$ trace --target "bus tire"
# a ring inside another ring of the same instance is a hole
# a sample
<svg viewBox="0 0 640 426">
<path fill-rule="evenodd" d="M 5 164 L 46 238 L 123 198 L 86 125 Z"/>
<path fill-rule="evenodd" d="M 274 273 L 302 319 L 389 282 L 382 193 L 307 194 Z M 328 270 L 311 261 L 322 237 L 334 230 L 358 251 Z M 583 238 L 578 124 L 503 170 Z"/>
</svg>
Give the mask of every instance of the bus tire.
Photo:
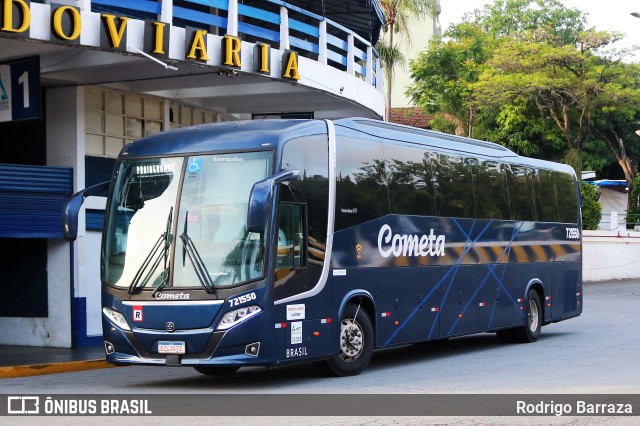
<svg viewBox="0 0 640 426">
<path fill-rule="evenodd" d="M 197 366 L 193 368 L 200 373 L 205 375 L 212 376 L 217 376 L 230 375 L 236 372 L 240 368 L 237 366 Z"/>
<path fill-rule="evenodd" d="M 529 343 L 537 341 L 541 333 L 542 321 L 542 306 L 538 294 L 534 289 L 529 289 L 525 303 L 525 325 L 521 327 L 514 329 L 514 335 L 515 341 L 522 343 Z"/>
<path fill-rule="evenodd" d="M 373 353 L 374 343 L 374 333 L 372 323 L 364 309 L 355 304 L 347 304 L 344 309 L 340 326 L 339 341 L 340 348 L 339 353 L 332 356 L 321 364 L 326 373 L 336 376 L 347 376 L 356 375 L 360 373 L 365 369 L 369 362 Z"/>
</svg>

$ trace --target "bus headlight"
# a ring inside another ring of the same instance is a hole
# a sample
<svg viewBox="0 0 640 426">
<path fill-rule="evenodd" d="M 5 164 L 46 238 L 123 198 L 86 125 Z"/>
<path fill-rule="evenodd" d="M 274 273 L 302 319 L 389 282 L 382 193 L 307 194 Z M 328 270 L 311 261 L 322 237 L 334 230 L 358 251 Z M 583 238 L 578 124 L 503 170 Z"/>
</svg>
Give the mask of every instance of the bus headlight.
<svg viewBox="0 0 640 426">
<path fill-rule="evenodd" d="M 125 318 L 121 313 L 115 310 L 105 307 L 103 307 L 102 311 L 105 316 L 112 322 L 120 328 L 126 330 L 130 330 L 130 327 Z"/>
<path fill-rule="evenodd" d="M 225 330 L 230 328 L 238 324 L 259 313 L 262 310 L 259 306 L 254 305 L 246 307 L 240 308 L 229 312 L 224 315 L 218 324 L 216 330 Z"/>
</svg>

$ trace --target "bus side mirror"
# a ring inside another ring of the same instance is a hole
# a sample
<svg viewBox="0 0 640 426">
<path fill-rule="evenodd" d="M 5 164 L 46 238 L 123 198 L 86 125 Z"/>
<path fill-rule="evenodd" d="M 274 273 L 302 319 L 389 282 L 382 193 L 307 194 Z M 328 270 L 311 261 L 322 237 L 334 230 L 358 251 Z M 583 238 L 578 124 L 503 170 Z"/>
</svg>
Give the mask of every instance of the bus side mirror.
<svg viewBox="0 0 640 426">
<path fill-rule="evenodd" d="M 299 178 L 301 174 L 299 170 L 293 170 L 289 171 L 284 171 L 257 182 L 254 184 L 250 194 L 247 215 L 247 232 L 262 233 L 265 231 L 267 217 L 270 217 L 271 208 L 273 197 L 273 191 L 277 184 Z"/>
<path fill-rule="evenodd" d="M 77 238 L 79 210 L 83 204 L 86 197 L 95 195 L 109 190 L 110 183 L 111 182 L 107 181 L 92 186 L 76 193 L 70 196 L 62 206 L 62 216 L 63 238 L 69 241 L 73 241 Z"/>
</svg>

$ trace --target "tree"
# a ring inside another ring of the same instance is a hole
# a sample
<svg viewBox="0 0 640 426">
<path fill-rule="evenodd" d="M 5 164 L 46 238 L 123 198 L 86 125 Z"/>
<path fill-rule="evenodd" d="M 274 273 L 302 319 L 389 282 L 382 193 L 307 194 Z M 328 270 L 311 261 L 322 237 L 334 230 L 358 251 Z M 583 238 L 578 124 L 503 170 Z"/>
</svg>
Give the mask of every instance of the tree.
<svg viewBox="0 0 640 426">
<path fill-rule="evenodd" d="M 473 88 L 476 103 L 485 107 L 502 108 L 515 102 L 532 102 L 541 117 L 551 122 L 562 135 L 567 145 L 564 161 L 573 166 L 579 176 L 582 169 L 582 152 L 594 130 L 594 116 L 598 109 L 614 108 L 622 97 L 618 94 L 625 69 L 618 62 L 606 60 L 594 55 L 594 51 L 605 47 L 619 38 L 618 33 L 588 31 L 580 34 L 581 50 L 571 45 L 556 45 L 543 41 L 536 41 L 534 33 L 522 39 L 505 39 L 496 49 Z M 634 99 L 634 89 L 628 88 L 627 98 Z"/>
<path fill-rule="evenodd" d="M 579 11 L 568 9 L 558 1 L 498 0 L 494 4 L 465 15 L 462 22 L 453 26 L 444 34 L 445 40 L 432 42 L 427 50 L 415 61 L 411 63 L 412 78 L 416 82 L 406 91 L 415 103 L 435 116 L 432 127 L 462 135 L 481 137 L 493 129 L 503 129 L 505 122 L 516 125 L 527 105 L 513 105 L 512 112 L 518 111 L 519 117 L 503 112 L 502 117 L 503 123 L 496 125 L 497 117 L 487 110 L 479 110 L 473 102 L 473 91 L 469 84 L 476 82 L 481 71 L 503 38 L 517 38 L 521 32 L 547 28 L 548 38 L 573 41 L 571 37 L 584 29 L 584 18 Z M 520 153 L 529 154 L 536 152 L 536 144 L 531 144 L 527 138 L 536 133 L 522 128 L 516 144 Z M 475 136 L 474 127 L 479 119 L 482 131 Z M 482 127 L 483 121 L 490 124 Z M 542 128 L 538 122 L 534 127 Z"/>
<path fill-rule="evenodd" d="M 631 195 L 636 182 L 637 166 L 632 161 L 627 144 L 635 141 L 636 148 L 640 140 L 638 132 L 640 128 L 640 113 L 638 109 L 640 102 L 640 94 L 637 81 L 640 74 L 640 66 L 636 64 L 615 63 L 619 77 L 615 80 L 610 94 L 614 97 L 598 105 L 593 125 L 595 134 L 604 142 L 622 171 Z M 629 199 L 629 207 L 631 207 L 631 199 Z"/>
<path fill-rule="evenodd" d="M 578 35 L 586 29 L 586 18 L 583 12 L 576 9 L 567 8 L 561 1 L 555 0 L 495 0 L 493 4 L 486 5 L 484 9 L 478 9 L 465 18 L 469 21 L 481 26 L 482 31 L 497 39 L 505 37 L 517 38 L 529 32 L 537 32 L 548 41 L 556 45 L 576 45 Z"/>
<path fill-rule="evenodd" d="M 582 184 L 581 188 L 582 200 L 582 228 L 586 230 L 596 230 L 601 219 L 602 215 L 602 207 L 598 202 L 598 195 L 597 188 L 590 184 Z"/>
<path fill-rule="evenodd" d="M 471 103 L 472 93 L 471 84 L 477 81 L 482 65 L 488 58 L 492 49 L 493 38 L 483 32 L 478 25 L 462 23 L 448 34 L 456 38 L 445 42 L 437 40 L 430 43 L 430 47 L 411 62 L 411 76 L 414 82 L 407 90 L 407 94 L 412 98 L 413 103 L 435 116 L 430 125 L 435 129 L 472 137 L 473 127 L 477 114 L 477 107 Z"/>
<path fill-rule="evenodd" d="M 636 176 L 633 187 L 630 189 L 628 199 L 628 207 L 626 220 L 627 228 L 632 229 L 636 226 L 640 226 L 640 176 Z"/>
<path fill-rule="evenodd" d="M 385 16 L 385 20 L 383 24 L 383 37 L 376 46 L 380 56 L 385 73 L 386 93 L 386 106 L 385 111 L 386 119 L 390 121 L 391 113 L 391 95 L 394 67 L 404 65 L 405 60 L 395 41 L 395 35 L 408 38 L 409 34 L 407 26 L 411 18 L 421 19 L 427 16 L 435 16 L 437 4 L 437 0 L 380 0 L 380 6 L 383 11 Z"/>
<path fill-rule="evenodd" d="M 446 41 L 430 44 L 428 51 L 412 64 L 412 75 L 415 81 L 408 92 L 416 102 L 439 119 L 455 123 L 452 118 L 467 124 L 466 134 L 491 140 L 509 147 L 519 153 L 572 164 L 580 177 L 583 160 L 602 164 L 602 155 L 585 155 L 585 149 L 599 150 L 607 147 L 625 172 L 628 182 L 633 182 L 633 167 L 621 135 L 625 135 L 623 123 L 639 118 L 640 98 L 637 65 L 621 62 L 630 51 L 611 48 L 623 35 L 615 32 L 585 30 L 586 17 L 578 9 L 569 9 L 557 0 L 496 0 L 493 4 L 464 17 L 464 21 L 445 33 Z M 482 46 L 481 54 L 471 54 L 473 46 Z"/>
</svg>

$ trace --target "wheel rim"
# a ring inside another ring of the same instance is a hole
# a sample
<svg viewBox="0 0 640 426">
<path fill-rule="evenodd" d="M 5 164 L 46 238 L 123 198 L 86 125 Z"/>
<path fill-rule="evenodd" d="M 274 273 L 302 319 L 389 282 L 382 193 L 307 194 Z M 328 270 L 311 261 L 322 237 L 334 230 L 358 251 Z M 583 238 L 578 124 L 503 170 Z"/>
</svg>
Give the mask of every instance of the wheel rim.
<svg viewBox="0 0 640 426">
<path fill-rule="evenodd" d="M 538 322 L 539 316 L 538 307 L 534 300 L 529 300 L 528 318 L 528 322 L 529 328 L 531 332 L 536 332 L 538 327 Z"/>
<path fill-rule="evenodd" d="M 359 324 L 352 319 L 345 319 L 341 322 L 340 345 L 340 357 L 347 362 L 353 361 L 359 357 L 362 352 L 364 344 L 363 331 Z"/>
</svg>

